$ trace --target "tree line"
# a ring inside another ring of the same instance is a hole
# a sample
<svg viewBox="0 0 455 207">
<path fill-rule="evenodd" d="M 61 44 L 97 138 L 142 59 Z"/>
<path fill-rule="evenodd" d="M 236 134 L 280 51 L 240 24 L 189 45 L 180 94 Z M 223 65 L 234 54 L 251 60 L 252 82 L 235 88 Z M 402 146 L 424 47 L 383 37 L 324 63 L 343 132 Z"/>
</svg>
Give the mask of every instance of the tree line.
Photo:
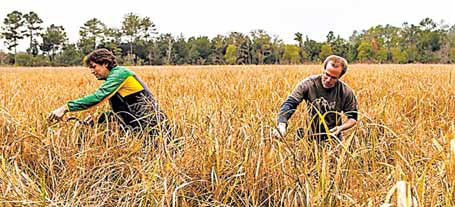
<svg viewBox="0 0 455 207">
<path fill-rule="evenodd" d="M 212 38 L 201 36 L 186 38 L 182 35 L 175 36 L 168 33 L 158 33 L 155 23 L 148 17 L 143 17 L 133 13 L 125 14 L 120 28 L 109 27 L 97 18 L 93 18 L 85 22 L 79 31 L 80 39 L 73 43 L 69 42 L 64 26 L 51 24 L 44 29 L 42 20 L 36 12 L 23 13 L 14 10 L 5 17 L 1 26 L 0 40 L 4 43 L 8 51 L 0 51 L 0 65 L 36 66 L 64 66 L 81 65 L 83 57 L 93 50 L 99 48 L 106 48 L 114 52 L 119 63 L 123 65 L 178 65 L 189 64 L 193 65 L 220 64 L 291 64 L 314 63 L 319 62 L 329 55 L 334 54 L 347 58 L 349 62 L 372 63 L 455 63 L 455 25 L 451 26 L 442 22 L 438 23 L 430 18 L 425 18 L 417 24 L 404 23 L 399 27 L 388 25 L 378 25 L 362 31 L 354 31 L 348 39 L 344 39 L 329 30 L 325 41 L 319 42 L 311 39 L 299 32 L 294 34 L 295 44 L 286 44 L 276 35 L 272 36 L 262 29 L 254 30 L 247 34 L 232 32 L 226 35 L 218 35 Z M 24 39 L 28 43 L 26 51 L 16 51 L 19 44 Z"/>
</svg>

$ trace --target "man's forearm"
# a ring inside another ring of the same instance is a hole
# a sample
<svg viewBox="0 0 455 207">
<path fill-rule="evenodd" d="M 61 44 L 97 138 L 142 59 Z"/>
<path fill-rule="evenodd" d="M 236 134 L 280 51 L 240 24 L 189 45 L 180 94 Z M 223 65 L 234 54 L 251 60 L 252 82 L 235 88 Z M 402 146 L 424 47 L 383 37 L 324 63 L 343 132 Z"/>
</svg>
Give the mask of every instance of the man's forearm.
<svg viewBox="0 0 455 207">
<path fill-rule="evenodd" d="M 349 129 L 356 125 L 357 120 L 350 118 L 339 127 L 341 127 L 341 131 L 344 131 Z"/>
<path fill-rule="evenodd" d="M 289 97 L 282 105 L 280 108 L 280 111 L 278 115 L 278 123 L 285 123 L 287 124 L 290 117 L 292 116 L 300 102 L 291 97 Z"/>
</svg>

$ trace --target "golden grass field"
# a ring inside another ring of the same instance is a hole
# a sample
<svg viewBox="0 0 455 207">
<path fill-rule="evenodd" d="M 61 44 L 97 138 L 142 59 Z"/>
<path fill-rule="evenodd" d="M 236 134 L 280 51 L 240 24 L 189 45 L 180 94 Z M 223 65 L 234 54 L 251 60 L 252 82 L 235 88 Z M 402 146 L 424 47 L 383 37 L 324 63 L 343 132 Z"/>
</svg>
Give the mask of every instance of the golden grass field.
<svg viewBox="0 0 455 207">
<path fill-rule="evenodd" d="M 120 133 L 114 124 L 87 128 L 72 121 L 50 124 L 45 119 L 49 112 L 68 101 L 94 92 L 101 83 L 94 78 L 86 68 L 38 68 L 0 68 L 0 206 L 357 206 L 374 207 L 389 203 L 397 207 L 397 195 L 391 190 L 399 180 L 407 183 L 410 203 L 416 202 L 420 206 L 455 206 L 455 152 L 450 152 L 450 139 L 455 139 L 455 71 L 452 65 L 352 65 L 343 80 L 355 90 L 359 104 L 359 120 L 356 127 L 344 133 L 344 140 L 341 144 L 334 141 L 321 145 L 303 140 L 295 141 L 295 129 L 305 124 L 306 112 L 302 103 L 290 121 L 289 132 L 284 138 L 271 138 L 270 129 L 274 127 L 279 107 L 299 81 L 312 74 L 321 73 L 321 65 L 303 66 L 218 66 L 146 67 L 133 69 L 147 84 L 174 125 L 179 142 L 167 144 L 163 141 L 149 153 L 144 153 L 141 137 L 131 134 Z M 75 117 L 82 118 L 110 109 L 107 102 L 92 110 L 67 114 L 64 118 Z"/>
</svg>

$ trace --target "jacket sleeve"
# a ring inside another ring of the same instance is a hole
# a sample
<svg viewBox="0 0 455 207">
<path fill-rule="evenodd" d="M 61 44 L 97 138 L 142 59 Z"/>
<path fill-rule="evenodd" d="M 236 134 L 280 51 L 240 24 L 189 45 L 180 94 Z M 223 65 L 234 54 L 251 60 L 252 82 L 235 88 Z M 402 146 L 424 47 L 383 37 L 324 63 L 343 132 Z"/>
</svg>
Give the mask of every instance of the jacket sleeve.
<svg viewBox="0 0 455 207">
<path fill-rule="evenodd" d="M 76 100 L 70 101 L 67 104 L 68 108 L 70 112 L 82 110 L 85 110 L 96 105 L 109 98 L 117 92 L 121 87 L 128 76 L 128 74 L 120 71 L 111 71 L 105 82 L 100 86 L 95 93 Z"/>
<path fill-rule="evenodd" d="M 299 83 L 288 98 L 281 106 L 280 111 L 278 115 L 278 123 L 286 123 L 287 126 L 288 121 L 293 114 L 296 110 L 297 107 L 303 100 L 308 98 L 308 85 L 309 81 L 304 80 Z"/>
</svg>

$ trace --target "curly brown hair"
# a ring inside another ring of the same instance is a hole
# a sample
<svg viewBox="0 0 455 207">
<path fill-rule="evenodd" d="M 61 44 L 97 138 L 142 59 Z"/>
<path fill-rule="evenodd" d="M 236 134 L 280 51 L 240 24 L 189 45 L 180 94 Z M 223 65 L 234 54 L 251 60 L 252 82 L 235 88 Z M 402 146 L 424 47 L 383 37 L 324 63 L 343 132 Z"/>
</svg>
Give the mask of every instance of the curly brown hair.
<svg viewBox="0 0 455 207">
<path fill-rule="evenodd" d="M 108 69 L 110 70 L 115 67 L 118 66 L 114 55 L 112 52 L 107 49 L 103 48 L 104 49 L 97 49 L 93 51 L 84 58 L 84 63 L 85 65 L 89 65 L 91 62 L 102 65 L 106 64 Z"/>
</svg>

